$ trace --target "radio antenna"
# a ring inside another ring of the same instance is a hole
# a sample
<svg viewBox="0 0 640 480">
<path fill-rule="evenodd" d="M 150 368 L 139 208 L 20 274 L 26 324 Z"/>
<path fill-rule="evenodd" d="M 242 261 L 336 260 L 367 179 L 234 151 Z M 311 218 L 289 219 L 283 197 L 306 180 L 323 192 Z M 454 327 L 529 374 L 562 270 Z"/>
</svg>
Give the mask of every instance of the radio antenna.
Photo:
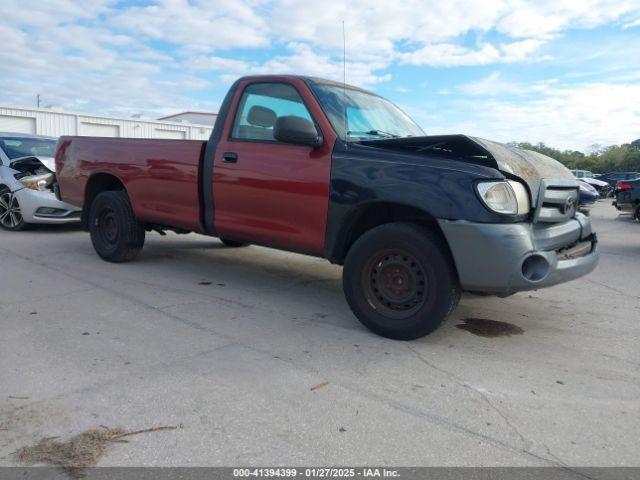
<svg viewBox="0 0 640 480">
<path fill-rule="evenodd" d="M 344 110 L 345 148 L 348 149 L 348 121 L 347 117 L 346 92 L 347 88 L 346 79 L 346 43 L 345 22 L 346 21 L 342 20 L 343 47 L 343 78 Z"/>
</svg>

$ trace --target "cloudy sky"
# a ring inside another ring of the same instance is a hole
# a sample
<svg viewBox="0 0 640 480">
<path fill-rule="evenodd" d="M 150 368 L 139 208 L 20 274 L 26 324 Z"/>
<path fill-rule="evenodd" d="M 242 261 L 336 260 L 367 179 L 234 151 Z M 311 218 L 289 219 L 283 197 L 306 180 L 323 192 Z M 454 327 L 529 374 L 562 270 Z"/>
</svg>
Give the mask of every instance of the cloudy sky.
<svg viewBox="0 0 640 480">
<path fill-rule="evenodd" d="M 542 141 L 561 148 L 588 150 L 591 145 L 622 143 L 640 137 L 640 0 L 321 0 L 169 0 L 147 1 L 71 0 L 0 0 L 0 105 L 34 106 L 38 92 L 44 104 L 67 110 L 124 116 L 141 113 L 151 117 L 187 110 L 216 111 L 229 84 L 240 75 L 260 73 L 297 73 L 342 79 L 342 20 L 347 32 L 347 81 L 379 92 L 404 108 L 429 133 L 467 133 L 502 141 Z"/>
</svg>

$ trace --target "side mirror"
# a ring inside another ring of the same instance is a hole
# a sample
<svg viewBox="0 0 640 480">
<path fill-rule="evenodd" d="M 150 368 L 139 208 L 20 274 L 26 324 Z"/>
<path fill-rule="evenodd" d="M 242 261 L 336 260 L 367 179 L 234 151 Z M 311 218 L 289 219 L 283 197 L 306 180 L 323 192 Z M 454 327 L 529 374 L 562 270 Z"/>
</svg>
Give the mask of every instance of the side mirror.
<svg viewBox="0 0 640 480">
<path fill-rule="evenodd" d="M 281 142 L 299 145 L 305 145 L 314 148 L 319 147 L 323 142 L 322 136 L 318 132 L 313 123 L 301 117 L 295 116 L 283 116 L 277 118 L 274 128 L 274 138 Z"/>
</svg>

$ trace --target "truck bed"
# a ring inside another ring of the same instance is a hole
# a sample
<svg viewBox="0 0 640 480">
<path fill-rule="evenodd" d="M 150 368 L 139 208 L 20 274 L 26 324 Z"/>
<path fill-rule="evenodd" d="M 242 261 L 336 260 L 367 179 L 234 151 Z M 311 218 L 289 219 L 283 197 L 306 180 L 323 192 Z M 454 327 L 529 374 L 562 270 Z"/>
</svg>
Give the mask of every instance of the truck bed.
<svg viewBox="0 0 640 480">
<path fill-rule="evenodd" d="M 56 166 L 60 197 L 71 204 L 82 208 L 90 179 L 98 182 L 100 173 L 117 177 L 127 190 L 137 218 L 145 222 L 171 226 L 198 232 L 202 232 L 199 169 L 206 141 L 107 138 L 97 137 L 60 137 L 56 159 Z"/>
</svg>

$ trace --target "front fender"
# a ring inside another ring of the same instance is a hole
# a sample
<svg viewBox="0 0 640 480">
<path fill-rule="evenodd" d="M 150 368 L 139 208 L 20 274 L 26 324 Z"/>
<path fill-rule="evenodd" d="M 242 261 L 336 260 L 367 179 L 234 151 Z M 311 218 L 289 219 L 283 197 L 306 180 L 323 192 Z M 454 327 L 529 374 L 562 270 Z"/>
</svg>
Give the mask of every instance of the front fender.
<svg viewBox="0 0 640 480">
<path fill-rule="evenodd" d="M 341 237 L 348 234 L 347 230 L 356 212 L 364 206 L 380 203 L 397 205 L 414 209 L 433 219 L 444 219 L 465 220 L 483 223 L 504 223 L 505 218 L 491 212 L 482 205 L 475 192 L 475 183 L 480 179 L 504 179 L 504 175 L 494 168 L 434 156 L 418 158 L 414 156 L 355 145 L 345 147 L 338 142 L 333 154 L 330 187 L 329 209 L 325 242 L 325 252 L 334 252 L 337 245 L 341 245 Z"/>
<path fill-rule="evenodd" d="M 23 184 L 16 179 L 15 175 L 21 172 L 7 166 L 0 166 L 0 184 L 7 186 L 12 192 L 16 192 L 24 188 Z"/>
</svg>

